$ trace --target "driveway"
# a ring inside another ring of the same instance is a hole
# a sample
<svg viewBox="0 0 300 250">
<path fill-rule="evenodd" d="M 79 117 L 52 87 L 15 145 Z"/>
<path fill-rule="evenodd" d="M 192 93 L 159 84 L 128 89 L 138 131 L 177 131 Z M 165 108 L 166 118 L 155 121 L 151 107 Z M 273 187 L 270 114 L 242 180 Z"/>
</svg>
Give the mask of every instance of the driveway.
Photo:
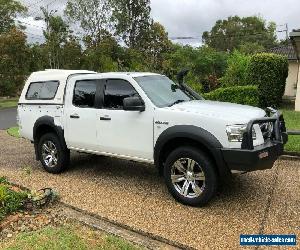
<svg viewBox="0 0 300 250">
<path fill-rule="evenodd" d="M 195 208 L 182 205 L 174 201 L 167 191 L 162 179 L 157 173 L 153 166 L 124 161 L 105 157 L 100 157 L 83 154 L 72 154 L 71 165 L 68 171 L 59 175 L 47 174 L 34 159 L 34 150 L 31 143 L 23 139 L 16 139 L 7 135 L 6 131 L 0 131 L 0 146 L 1 150 L 0 163 L 0 175 L 4 175 L 16 183 L 35 189 L 51 186 L 58 191 L 63 201 L 69 204 L 98 215 L 112 221 L 123 224 L 127 227 L 176 242 L 195 249 L 239 249 L 239 234 L 256 234 L 260 233 L 273 234 L 292 234 L 300 235 L 300 161 L 279 160 L 272 170 L 254 172 L 236 176 L 231 183 L 226 186 L 220 195 L 204 208 Z"/>
<path fill-rule="evenodd" d="M 6 109 L 0 110 L 0 129 L 7 129 L 11 127 L 16 126 L 17 122 L 16 120 L 17 112 L 17 108 L 10 108 Z"/>
</svg>

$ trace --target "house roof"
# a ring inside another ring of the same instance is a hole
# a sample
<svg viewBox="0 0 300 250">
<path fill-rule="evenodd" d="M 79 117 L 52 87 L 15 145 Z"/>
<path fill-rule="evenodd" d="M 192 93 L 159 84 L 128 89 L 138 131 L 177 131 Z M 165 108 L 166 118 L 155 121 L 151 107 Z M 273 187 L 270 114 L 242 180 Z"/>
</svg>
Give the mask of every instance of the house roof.
<svg viewBox="0 0 300 250">
<path fill-rule="evenodd" d="M 295 49 L 292 44 L 287 44 L 289 45 L 283 45 L 279 46 L 269 49 L 270 52 L 281 55 L 285 56 L 289 59 L 287 60 L 297 60 L 297 55 L 295 51 Z"/>
</svg>

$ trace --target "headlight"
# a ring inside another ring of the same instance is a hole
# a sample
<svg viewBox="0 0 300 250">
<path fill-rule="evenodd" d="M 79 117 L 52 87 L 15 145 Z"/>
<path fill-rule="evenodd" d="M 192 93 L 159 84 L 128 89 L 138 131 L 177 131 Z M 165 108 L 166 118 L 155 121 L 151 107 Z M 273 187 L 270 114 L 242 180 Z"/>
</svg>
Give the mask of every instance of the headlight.
<svg viewBox="0 0 300 250">
<path fill-rule="evenodd" d="M 242 142 L 243 136 L 246 131 L 247 125 L 245 124 L 241 124 L 243 125 L 230 125 L 226 126 L 226 131 L 228 138 L 229 142 Z M 252 128 L 252 137 L 254 141 L 256 138 L 256 134 L 254 128 Z"/>
</svg>

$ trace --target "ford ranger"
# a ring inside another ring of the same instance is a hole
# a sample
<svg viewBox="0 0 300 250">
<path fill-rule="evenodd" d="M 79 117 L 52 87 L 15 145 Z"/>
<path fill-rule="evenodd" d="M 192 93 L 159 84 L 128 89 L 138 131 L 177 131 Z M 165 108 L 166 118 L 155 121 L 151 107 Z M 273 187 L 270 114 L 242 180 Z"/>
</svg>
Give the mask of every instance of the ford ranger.
<svg viewBox="0 0 300 250">
<path fill-rule="evenodd" d="M 18 103 L 18 117 L 21 136 L 33 142 L 37 160 L 39 160 L 46 171 L 57 174 L 65 170 L 70 160 L 70 150 L 154 164 L 163 175 L 169 191 L 175 199 L 184 204 L 195 206 L 205 205 L 214 195 L 220 182 L 231 175 L 231 171 L 252 171 L 272 168 L 273 164 L 283 151 L 283 147 L 287 140 L 287 136 L 283 116 L 277 111 L 270 108 L 266 111 L 256 107 L 205 100 L 185 84 L 179 76 L 179 82 L 175 83 L 166 76 L 152 73 L 99 73 L 88 71 L 46 70 L 32 73 L 26 82 Z"/>
</svg>

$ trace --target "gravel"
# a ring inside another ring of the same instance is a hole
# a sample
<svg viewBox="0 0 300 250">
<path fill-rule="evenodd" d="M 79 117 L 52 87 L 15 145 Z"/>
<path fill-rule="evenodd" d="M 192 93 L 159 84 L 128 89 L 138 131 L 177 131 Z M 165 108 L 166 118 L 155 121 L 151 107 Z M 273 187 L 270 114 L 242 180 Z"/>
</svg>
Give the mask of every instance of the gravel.
<svg viewBox="0 0 300 250">
<path fill-rule="evenodd" d="M 0 222 L 0 245 L 2 240 L 9 238 L 11 238 L 19 233 L 24 232 L 29 232 L 38 230 L 43 228 L 46 226 L 58 226 L 67 224 L 68 219 L 61 210 L 60 206 L 58 204 L 52 205 L 54 204 L 49 204 L 49 206 L 42 208 L 44 209 L 39 209 L 32 211 L 17 212 L 11 215 L 7 216 L 4 220 Z"/>
<path fill-rule="evenodd" d="M 209 205 L 203 208 L 192 208 L 177 203 L 169 194 L 162 179 L 153 166 L 110 158 L 72 153 L 71 166 L 65 173 L 58 175 L 49 174 L 44 171 L 39 163 L 35 161 L 33 145 L 23 139 L 18 139 L 8 136 L 5 131 L 0 131 L 0 176 L 5 175 L 12 181 L 33 189 L 39 189 L 45 187 L 51 187 L 58 191 L 62 200 L 66 203 L 99 215 L 112 221 L 118 222 L 137 230 L 168 239 L 196 249 L 232 249 L 239 248 L 239 234 L 276 233 L 300 233 L 300 201 L 299 173 L 300 161 L 279 160 L 272 170 L 260 171 L 236 176 Z"/>
</svg>

